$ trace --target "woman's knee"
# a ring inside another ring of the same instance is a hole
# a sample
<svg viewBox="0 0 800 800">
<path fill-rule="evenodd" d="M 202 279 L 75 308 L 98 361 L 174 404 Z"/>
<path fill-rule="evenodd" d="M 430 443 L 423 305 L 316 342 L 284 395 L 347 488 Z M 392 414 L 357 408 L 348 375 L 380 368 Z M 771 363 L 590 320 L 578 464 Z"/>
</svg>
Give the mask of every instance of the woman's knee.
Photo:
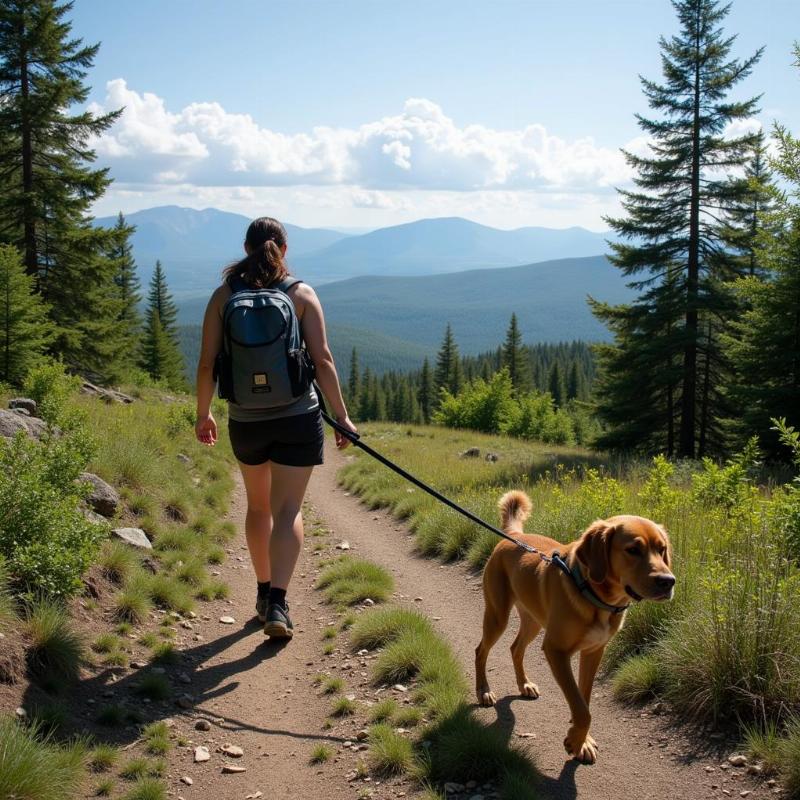
<svg viewBox="0 0 800 800">
<path fill-rule="evenodd" d="M 274 528 L 286 531 L 293 530 L 296 522 L 301 515 L 301 506 L 292 505 L 283 506 L 279 508 L 273 508 L 273 524 Z"/>
</svg>

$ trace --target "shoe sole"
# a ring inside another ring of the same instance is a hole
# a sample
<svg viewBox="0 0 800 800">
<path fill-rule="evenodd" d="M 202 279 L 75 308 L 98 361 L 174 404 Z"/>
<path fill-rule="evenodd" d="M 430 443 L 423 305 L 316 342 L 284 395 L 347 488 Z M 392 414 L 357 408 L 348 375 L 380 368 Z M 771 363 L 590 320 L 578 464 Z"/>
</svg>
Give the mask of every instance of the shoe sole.
<svg viewBox="0 0 800 800">
<path fill-rule="evenodd" d="M 264 625 L 264 634 L 269 636 L 272 638 L 276 638 L 291 639 L 293 635 L 293 630 L 287 627 L 284 623 L 278 622 L 271 622 Z"/>
</svg>

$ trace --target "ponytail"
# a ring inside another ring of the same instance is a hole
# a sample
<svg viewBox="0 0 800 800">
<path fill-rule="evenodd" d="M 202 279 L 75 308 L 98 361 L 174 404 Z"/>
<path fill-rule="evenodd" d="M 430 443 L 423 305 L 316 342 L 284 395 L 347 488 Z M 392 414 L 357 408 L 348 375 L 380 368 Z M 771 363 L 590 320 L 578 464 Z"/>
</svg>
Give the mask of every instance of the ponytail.
<svg viewBox="0 0 800 800">
<path fill-rule="evenodd" d="M 283 248 L 287 242 L 286 230 L 278 220 L 268 217 L 262 217 L 253 221 L 248 228 L 245 241 L 249 253 L 245 258 L 226 267 L 223 272 L 224 279 L 229 282 L 232 278 L 241 277 L 248 286 L 258 289 L 267 287 L 274 283 L 284 279 L 289 273 L 283 254 Z"/>
</svg>

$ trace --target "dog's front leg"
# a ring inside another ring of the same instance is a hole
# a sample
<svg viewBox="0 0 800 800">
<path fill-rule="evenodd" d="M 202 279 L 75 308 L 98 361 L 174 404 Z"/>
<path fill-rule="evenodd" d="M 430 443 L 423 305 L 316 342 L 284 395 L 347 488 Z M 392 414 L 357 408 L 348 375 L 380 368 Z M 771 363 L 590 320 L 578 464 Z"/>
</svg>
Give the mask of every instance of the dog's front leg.
<svg viewBox="0 0 800 800">
<path fill-rule="evenodd" d="M 575 680 L 570 661 L 571 653 L 561 648 L 546 637 L 543 643 L 543 650 L 556 680 L 565 696 L 571 712 L 571 724 L 563 744 L 568 753 L 581 762 L 590 764 L 596 761 L 596 747 L 588 734 L 591 722 L 591 716 L 588 705 Z"/>
<path fill-rule="evenodd" d="M 593 650 L 582 651 L 580 655 L 579 672 L 579 688 L 587 707 L 590 705 L 593 683 L 605 649 L 604 645 Z M 597 749 L 598 747 L 595 740 L 591 735 L 587 734 L 587 741 Z"/>
</svg>

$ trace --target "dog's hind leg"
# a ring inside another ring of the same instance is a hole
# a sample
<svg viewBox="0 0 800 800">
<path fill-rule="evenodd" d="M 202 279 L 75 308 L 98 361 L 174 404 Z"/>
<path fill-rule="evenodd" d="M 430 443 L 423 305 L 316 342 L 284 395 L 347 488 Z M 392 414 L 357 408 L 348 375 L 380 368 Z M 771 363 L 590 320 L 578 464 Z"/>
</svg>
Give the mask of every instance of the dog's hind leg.
<svg viewBox="0 0 800 800">
<path fill-rule="evenodd" d="M 525 609 L 518 605 L 517 607 L 520 618 L 520 627 L 518 633 L 511 646 L 511 652 L 516 678 L 520 693 L 525 697 L 538 698 L 539 694 L 538 686 L 530 681 L 526 674 L 524 666 L 524 656 L 527 648 L 540 632 L 542 627 Z"/>
<path fill-rule="evenodd" d="M 483 622 L 483 633 L 481 641 L 475 650 L 476 690 L 478 702 L 483 705 L 490 706 L 496 704 L 496 697 L 490 689 L 486 673 L 486 665 L 488 656 L 491 649 L 498 640 L 507 626 L 512 603 L 508 588 L 504 586 L 496 586 L 492 595 L 484 587 L 485 601 L 485 608 Z"/>
</svg>

